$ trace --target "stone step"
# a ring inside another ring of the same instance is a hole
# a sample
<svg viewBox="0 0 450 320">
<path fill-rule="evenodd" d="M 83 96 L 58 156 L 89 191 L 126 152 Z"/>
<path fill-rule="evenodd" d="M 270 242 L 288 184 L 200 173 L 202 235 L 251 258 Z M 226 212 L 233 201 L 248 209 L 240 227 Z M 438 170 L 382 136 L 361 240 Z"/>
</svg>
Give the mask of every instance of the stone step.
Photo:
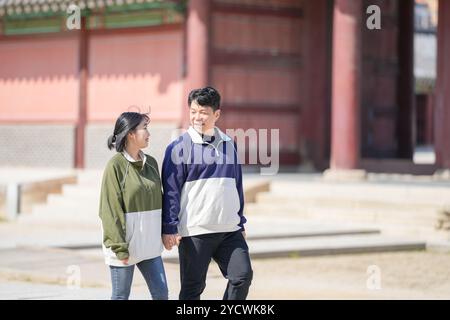
<svg viewBox="0 0 450 320">
<path fill-rule="evenodd" d="M 367 253 L 393 252 L 404 251 L 420 251 L 426 249 L 426 243 L 422 241 L 375 235 L 361 235 L 357 236 L 343 236 L 304 238 L 290 239 L 271 239 L 257 240 L 247 239 L 251 259 L 258 259 L 282 257 L 299 257 L 333 255 L 344 254 Z M 63 245 L 54 250 L 68 249 L 68 253 L 73 250 L 81 256 L 92 259 L 93 258 L 103 259 L 103 255 L 99 241 L 96 236 L 92 236 L 89 240 L 97 243 L 91 246 L 80 242 L 80 246 L 66 246 L 64 241 L 59 242 Z M 178 250 L 174 247 L 171 251 L 163 250 L 162 257 L 165 262 L 178 263 Z"/>
<path fill-rule="evenodd" d="M 80 177 L 78 185 L 64 185 L 62 194 L 52 194 L 48 195 L 46 203 L 33 206 L 31 215 L 39 217 L 34 218 L 30 218 L 28 214 L 21 217 L 21 221 L 37 219 L 38 222 L 41 219 L 53 219 L 62 214 L 64 221 L 72 219 L 76 221 L 80 218 L 87 220 L 97 218 L 100 198 L 101 173 L 95 171 L 93 172 L 78 172 L 78 176 Z M 250 179 L 244 183 L 244 190 L 246 198 L 254 198 L 255 194 L 261 190 L 268 190 L 270 184 L 267 180 L 255 177 Z"/>
<path fill-rule="evenodd" d="M 82 170 L 78 171 L 77 175 L 78 177 L 78 185 L 95 185 L 101 183 L 103 175 L 103 169 L 101 170 Z"/>
<path fill-rule="evenodd" d="M 373 228 L 362 228 L 340 227 L 329 228 L 323 227 L 315 228 L 308 228 L 308 230 L 302 230 L 298 228 L 297 230 L 289 232 L 277 232 L 271 231 L 267 232 L 256 231 L 257 232 L 252 231 L 252 228 L 247 227 L 248 236 L 247 239 L 250 240 L 262 240 L 285 239 L 301 238 L 324 237 L 331 237 L 347 235 L 361 235 L 376 234 L 380 234 L 380 230 Z"/>
<path fill-rule="evenodd" d="M 398 201 L 400 198 L 403 201 L 422 201 L 425 203 L 433 203 L 438 205 L 450 203 L 450 188 L 442 186 L 428 186 L 401 184 L 397 185 L 386 184 L 359 183 L 338 183 L 316 182 L 305 182 L 301 181 L 295 182 L 275 182 L 271 182 L 270 190 L 270 194 L 274 196 L 280 196 L 283 198 L 296 198 L 300 197 L 305 198 L 311 197 L 316 198 L 321 198 L 368 199 L 391 201 Z"/>
<path fill-rule="evenodd" d="M 283 221 L 279 221 L 274 224 L 283 229 L 277 228 L 271 232 L 262 219 L 256 219 L 253 223 L 249 222 L 247 230 L 247 239 L 251 256 L 255 258 L 314 256 L 337 254 L 364 253 L 418 250 L 425 250 L 427 242 L 415 239 L 395 237 L 381 234 L 379 230 L 374 228 L 354 228 L 343 225 L 321 224 L 305 221 L 294 221 L 291 226 Z M 72 249 L 83 253 L 102 257 L 101 246 L 96 237 L 91 237 L 94 242 L 90 244 L 82 241 L 69 244 L 61 238 L 59 247 L 55 242 L 53 246 L 68 249 Z M 176 248 L 170 251 L 164 250 L 163 259 L 167 262 L 178 262 L 178 252 Z M 301 224 L 304 228 L 298 228 Z"/>
<path fill-rule="evenodd" d="M 394 221 L 407 223 L 424 223 L 433 225 L 438 220 L 438 211 L 433 209 L 420 209 L 416 210 L 412 209 L 407 210 L 395 208 L 373 208 L 345 206 L 310 205 L 300 206 L 295 207 L 288 204 L 276 204 L 256 203 L 256 204 L 246 204 L 244 211 L 246 215 L 263 215 L 286 216 L 302 218 L 319 218 L 341 217 L 344 219 L 353 219 L 370 222 L 383 221 Z"/>
<path fill-rule="evenodd" d="M 308 238 L 317 237 L 329 237 L 355 235 L 367 235 L 380 234 L 380 230 L 376 228 L 356 225 L 341 224 L 334 224 L 327 222 L 320 222 L 294 219 L 279 218 L 270 216 L 266 217 L 255 216 L 254 218 L 249 219 L 245 226 L 247 235 L 249 240 L 280 239 Z M 36 216 L 30 215 L 22 225 L 28 225 L 27 228 L 34 231 L 33 226 L 45 227 L 52 227 L 59 226 L 57 235 L 53 233 L 49 234 L 45 237 L 39 237 L 28 245 L 37 245 L 46 238 L 48 246 L 50 240 L 54 242 L 52 246 L 79 247 L 98 247 L 101 236 L 101 226 L 100 219 L 94 216 L 89 219 L 85 219 L 85 217 L 63 216 Z M 88 233 L 89 237 L 84 236 L 79 238 L 73 237 L 77 232 Z M 26 245 L 26 239 L 19 238 L 22 245 Z M 64 237 L 61 237 L 62 230 L 67 230 Z M 95 239 L 95 241 L 89 243 L 88 239 Z M 43 230 L 41 227 L 34 230 Z"/>
<path fill-rule="evenodd" d="M 71 200 L 67 200 L 69 201 L 58 204 L 42 205 L 37 205 L 34 207 L 31 215 L 60 215 L 67 216 L 72 215 L 89 216 L 93 214 L 98 214 L 99 206 L 98 202 L 78 202 Z"/>
<path fill-rule="evenodd" d="M 278 203 L 294 205 L 335 205 L 339 206 L 346 205 L 380 208 L 388 206 L 388 207 L 403 208 L 426 209 L 430 208 L 439 209 L 449 206 L 449 202 L 437 202 L 432 199 L 420 199 L 414 198 L 406 200 L 402 198 L 389 197 L 385 196 L 370 197 L 366 195 L 349 195 L 345 196 L 337 195 L 323 195 L 298 193 L 296 196 L 292 195 L 269 193 L 263 192 L 265 193 L 259 193 L 256 197 L 256 202 L 261 204 L 264 203 Z"/>
<path fill-rule="evenodd" d="M 304 239 L 309 238 L 318 238 L 348 236 L 375 235 L 380 235 L 380 230 L 372 228 L 354 228 L 338 226 L 329 227 L 323 226 L 310 230 L 306 230 L 306 228 L 289 232 L 265 232 L 261 232 L 262 230 L 251 228 L 247 230 L 247 241 L 263 241 L 285 239 L 295 239 L 300 238 Z M 100 248 L 101 245 L 98 242 L 96 237 L 96 241 L 92 243 L 86 243 L 84 242 L 60 245 L 54 245 L 52 246 L 68 249 L 73 249 L 80 250 Z"/>
<path fill-rule="evenodd" d="M 339 221 L 349 221 L 365 223 L 391 223 L 405 225 L 416 225 L 433 228 L 437 222 L 438 218 L 437 212 L 433 211 L 419 212 L 395 210 L 376 210 L 364 208 L 340 207 L 300 207 L 294 208 L 287 206 L 273 205 L 247 204 L 245 208 L 245 214 L 250 220 L 255 216 L 261 216 L 288 217 L 300 219 L 316 219 L 322 222 L 332 219 Z M 57 205 L 36 205 L 32 214 L 24 214 L 20 216 L 29 218 L 34 217 L 37 219 L 42 218 L 56 218 L 61 217 L 65 219 L 71 219 L 75 220 L 82 219 L 97 219 L 98 215 L 98 202 L 92 203 L 81 203 L 72 200 L 68 200 Z"/>
<path fill-rule="evenodd" d="M 422 250 L 426 250 L 426 242 L 412 239 L 405 239 L 376 235 L 353 235 L 349 236 L 320 237 L 279 239 L 248 240 L 249 251 L 252 258 L 256 259 L 261 258 L 317 256 L 343 254 L 367 253 Z M 168 262 L 178 262 L 178 254 L 177 250 L 164 251 L 163 259 Z"/>
<path fill-rule="evenodd" d="M 365 235 L 361 236 L 348 236 L 326 237 L 319 237 L 307 239 L 288 239 L 264 241 L 249 241 L 249 249 L 254 258 L 263 258 L 289 256 L 314 256 L 335 254 L 364 253 L 419 250 L 425 250 L 427 243 L 419 241 L 399 239 L 375 235 Z"/>
<path fill-rule="evenodd" d="M 100 184 L 98 185 L 90 185 L 86 186 L 76 185 L 64 185 L 62 190 L 62 194 L 66 197 L 83 197 L 93 195 L 100 195 L 101 186 Z"/>
<path fill-rule="evenodd" d="M 75 229 L 96 229 L 101 230 L 101 220 L 97 217 L 85 217 L 81 216 L 77 217 L 73 216 L 67 216 L 43 215 L 35 216 L 37 215 L 30 215 L 26 217 L 21 216 L 16 220 L 22 225 L 26 225 L 35 226 L 38 228 L 42 226 L 49 227 L 65 227 L 70 226 Z"/>
<path fill-rule="evenodd" d="M 259 210 L 256 214 L 249 214 L 246 211 L 246 216 L 249 222 L 255 219 L 265 218 L 272 221 L 276 221 L 280 219 L 289 219 L 308 226 L 312 224 L 321 225 L 333 224 L 334 225 L 340 225 L 344 224 L 351 228 L 365 228 L 369 227 L 381 230 L 383 234 L 398 236 L 411 236 L 420 239 L 448 240 L 450 234 L 445 230 L 436 230 L 434 221 L 422 222 L 416 220 L 394 219 L 380 219 L 376 220 L 368 218 L 362 215 L 357 216 L 353 216 L 341 214 L 311 214 L 306 215 L 298 214 L 284 214 L 267 213 L 262 214 Z M 252 206 L 248 204 L 247 210 Z M 268 221 L 268 225 L 272 224 Z"/>
<path fill-rule="evenodd" d="M 46 204 L 49 207 L 61 206 L 61 209 L 68 207 L 77 206 L 85 207 L 88 206 L 99 208 L 98 207 L 100 199 L 100 194 L 96 193 L 88 193 L 82 196 L 77 196 L 55 195 L 53 194 L 48 196 Z"/>
<path fill-rule="evenodd" d="M 385 223 L 377 223 L 372 225 L 373 227 L 377 227 L 381 229 L 383 234 L 387 236 L 402 237 L 412 237 L 419 240 L 427 241 L 444 241 L 448 242 L 449 238 L 449 235 L 447 231 L 437 230 L 433 228 L 427 227 L 422 227 L 417 225 L 409 226 L 407 225 L 400 227 L 398 225 Z"/>
</svg>

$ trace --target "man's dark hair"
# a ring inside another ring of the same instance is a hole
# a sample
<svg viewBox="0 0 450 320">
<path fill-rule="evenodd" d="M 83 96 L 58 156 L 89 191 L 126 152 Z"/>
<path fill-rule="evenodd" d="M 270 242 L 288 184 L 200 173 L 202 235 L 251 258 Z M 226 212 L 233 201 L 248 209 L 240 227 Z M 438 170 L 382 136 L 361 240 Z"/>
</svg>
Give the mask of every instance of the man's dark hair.
<svg viewBox="0 0 450 320">
<path fill-rule="evenodd" d="M 212 87 L 208 87 L 192 90 L 189 95 L 188 100 L 188 104 L 189 108 L 191 104 L 194 100 L 195 101 L 201 106 L 210 106 L 213 110 L 214 112 L 219 109 L 220 109 L 220 99 L 221 99 L 220 95 L 218 91 Z"/>
</svg>

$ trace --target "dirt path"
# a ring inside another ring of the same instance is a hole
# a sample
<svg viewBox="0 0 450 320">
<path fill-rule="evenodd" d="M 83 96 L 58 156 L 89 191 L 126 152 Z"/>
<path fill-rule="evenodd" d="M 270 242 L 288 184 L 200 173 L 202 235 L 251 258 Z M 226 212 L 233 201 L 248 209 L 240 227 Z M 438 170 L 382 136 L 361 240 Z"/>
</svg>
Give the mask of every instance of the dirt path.
<svg viewBox="0 0 450 320">
<path fill-rule="evenodd" d="M 311 299 L 450 299 L 450 253 L 424 252 L 402 252 L 398 253 L 366 254 L 315 257 L 253 260 L 254 278 L 248 299 L 290 299 L 294 300 Z M 110 295 L 110 282 L 108 270 L 101 259 L 93 257 L 82 259 L 75 257 L 60 257 L 64 263 L 55 265 L 51 264 L 52 268 L 43 266 L 39 271 L 43 274 L 60 274 L 64 281 L 66 274 L 66 264 L 80 263 L 83 280 L 83 289 L 78 293 L 69 292 L 63 287 L 53 289 L 55 296 L 70 299 L 108 299 Z M 0 278 L 0 297 L 14 299 L 40 296 L 44 284 L 58 284 L 53 282 L 47 282 L 39 277 L 27 280 L 22 277 L 9 276 Z M 209 270 L 206 289 L 201 299 L 221 299 L 226 283 L 219 270 L 218 266 L 212 263 Z M 177 299 L 179 290 L 179 264 L 165 263 L 171 299 Z M 135 278 L 133 282 L 132 299 L 149 299 L 147 287 L 139 272 L 135 272 Z M 22 286 L 33 288 L 22 292 Z M 28 281 L 20 284 L 13 281 Z M 50 263 L 51 257 L 45 261 Z"/>
<path fill-rule="evenodd" d="M 393 253 L 349 255 L 283 259 L 253 260 L 255 278 L 249 298 L 254 299 L 450 299 L 450 253 L 422 252 L 410 252 L 408 253 Z"/>
</svg>

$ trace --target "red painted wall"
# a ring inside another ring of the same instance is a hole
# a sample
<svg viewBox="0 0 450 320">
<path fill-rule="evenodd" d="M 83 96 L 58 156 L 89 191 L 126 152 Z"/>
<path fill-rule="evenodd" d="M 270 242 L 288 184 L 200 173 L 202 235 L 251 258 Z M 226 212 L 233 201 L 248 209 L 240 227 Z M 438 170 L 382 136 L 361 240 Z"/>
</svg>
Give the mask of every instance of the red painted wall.
<svg viewBox="0 0 450 320">
<path fill-rule="evenodd" d="M 150 105 L 152 120 L 178 121 L 181 116 L 181 107 L 184 101 L 182 95 L 183 84 L 182 73 L 182 30 L 165 30 L 145 33 L 136 33 L 130 32 L 123 34 L 94 35 L 90 37 L 89 52 L 88 116 L 88 121 L 107 121 L 116 119 L 118 114 L 129 109 L 133 105 L 140 107 L 142 112 L 147 112 Z"/>
<path fill-rule="evenodd" d="M 151 106 L 151 116 L 154 121 L 171 121 L 178 122 L 181 116 L 181 109 L 184 105 L 182 69 L 182 27 L 175 29 L 151 31 L 122 32 L 90 35 L 89 44 L 89 60 L 88 101 L 88 122 L 103 121 L 114 121 L 119 113 L 129 110 L 129 106 L 137 105 L 145 112 Z M 78 114 L 78 42 L 77 35 L 15 37 L 0 41 L 0 122 L 75 122 Z"/>
<path fill-rule="evenodd" d="M 77 78 L 78 58 L 78 43 L 75 37 L 64 37 L 40 38 L 27 37 L 21 38 L 15 37 L 10 40 L 0 40 L 0 122 L 31 122 L 35 121 L 68 122 L 74 122 L 77 116 L 78 96 L 78 82 Z"/>
</svg>

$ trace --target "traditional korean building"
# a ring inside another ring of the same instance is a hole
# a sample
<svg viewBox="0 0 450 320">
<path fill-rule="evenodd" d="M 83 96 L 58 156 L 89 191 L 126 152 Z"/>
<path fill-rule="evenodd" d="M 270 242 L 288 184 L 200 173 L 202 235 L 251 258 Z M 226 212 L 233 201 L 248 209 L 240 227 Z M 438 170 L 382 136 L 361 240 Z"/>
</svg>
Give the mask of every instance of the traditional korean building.
<svg viewBox="0 0 450 320">
<path fill-rule="evenodd" d="M 280 163 L 285 166 L 301 166 L 333 171 L 362 169 L 378 172 L 432 173 L 439 168 L 450 169 L 450 95 L 450 36 L 450 1 L 439 0 L 437 40 L 438 59 L 434 98 L 432 139 L 436 153 L 436 163 L 432 165 L 416 165 L 412 161 L 416 138 L 414 63 L 414 0 L 199 0 L 177 1 L 135 0 L 0 0 L 0 140 L 2 147 L 0 165 L 13 165 L 100 168 L 112 154 L 105 147 L 106 137 L 111 134 L 114 120 L 122 112 L 137 107 L 144 111 L 151 107 L 151 151 L 160 159 L 173 130 L 187 125 L 187 93 L 193 88 L 209 85 L 217 87 L 223 95 L 223 115 L 218 124 L 222 129 L 233 128 L 280 129 Z M 70 30 L 66 25 L 70 2 L 82 8 L 80 29 Z M 367 19 L 372 15 L 366 11 L 371 4 L 381 8 L 381 29 L 368 29 Z"/>
</svg>

